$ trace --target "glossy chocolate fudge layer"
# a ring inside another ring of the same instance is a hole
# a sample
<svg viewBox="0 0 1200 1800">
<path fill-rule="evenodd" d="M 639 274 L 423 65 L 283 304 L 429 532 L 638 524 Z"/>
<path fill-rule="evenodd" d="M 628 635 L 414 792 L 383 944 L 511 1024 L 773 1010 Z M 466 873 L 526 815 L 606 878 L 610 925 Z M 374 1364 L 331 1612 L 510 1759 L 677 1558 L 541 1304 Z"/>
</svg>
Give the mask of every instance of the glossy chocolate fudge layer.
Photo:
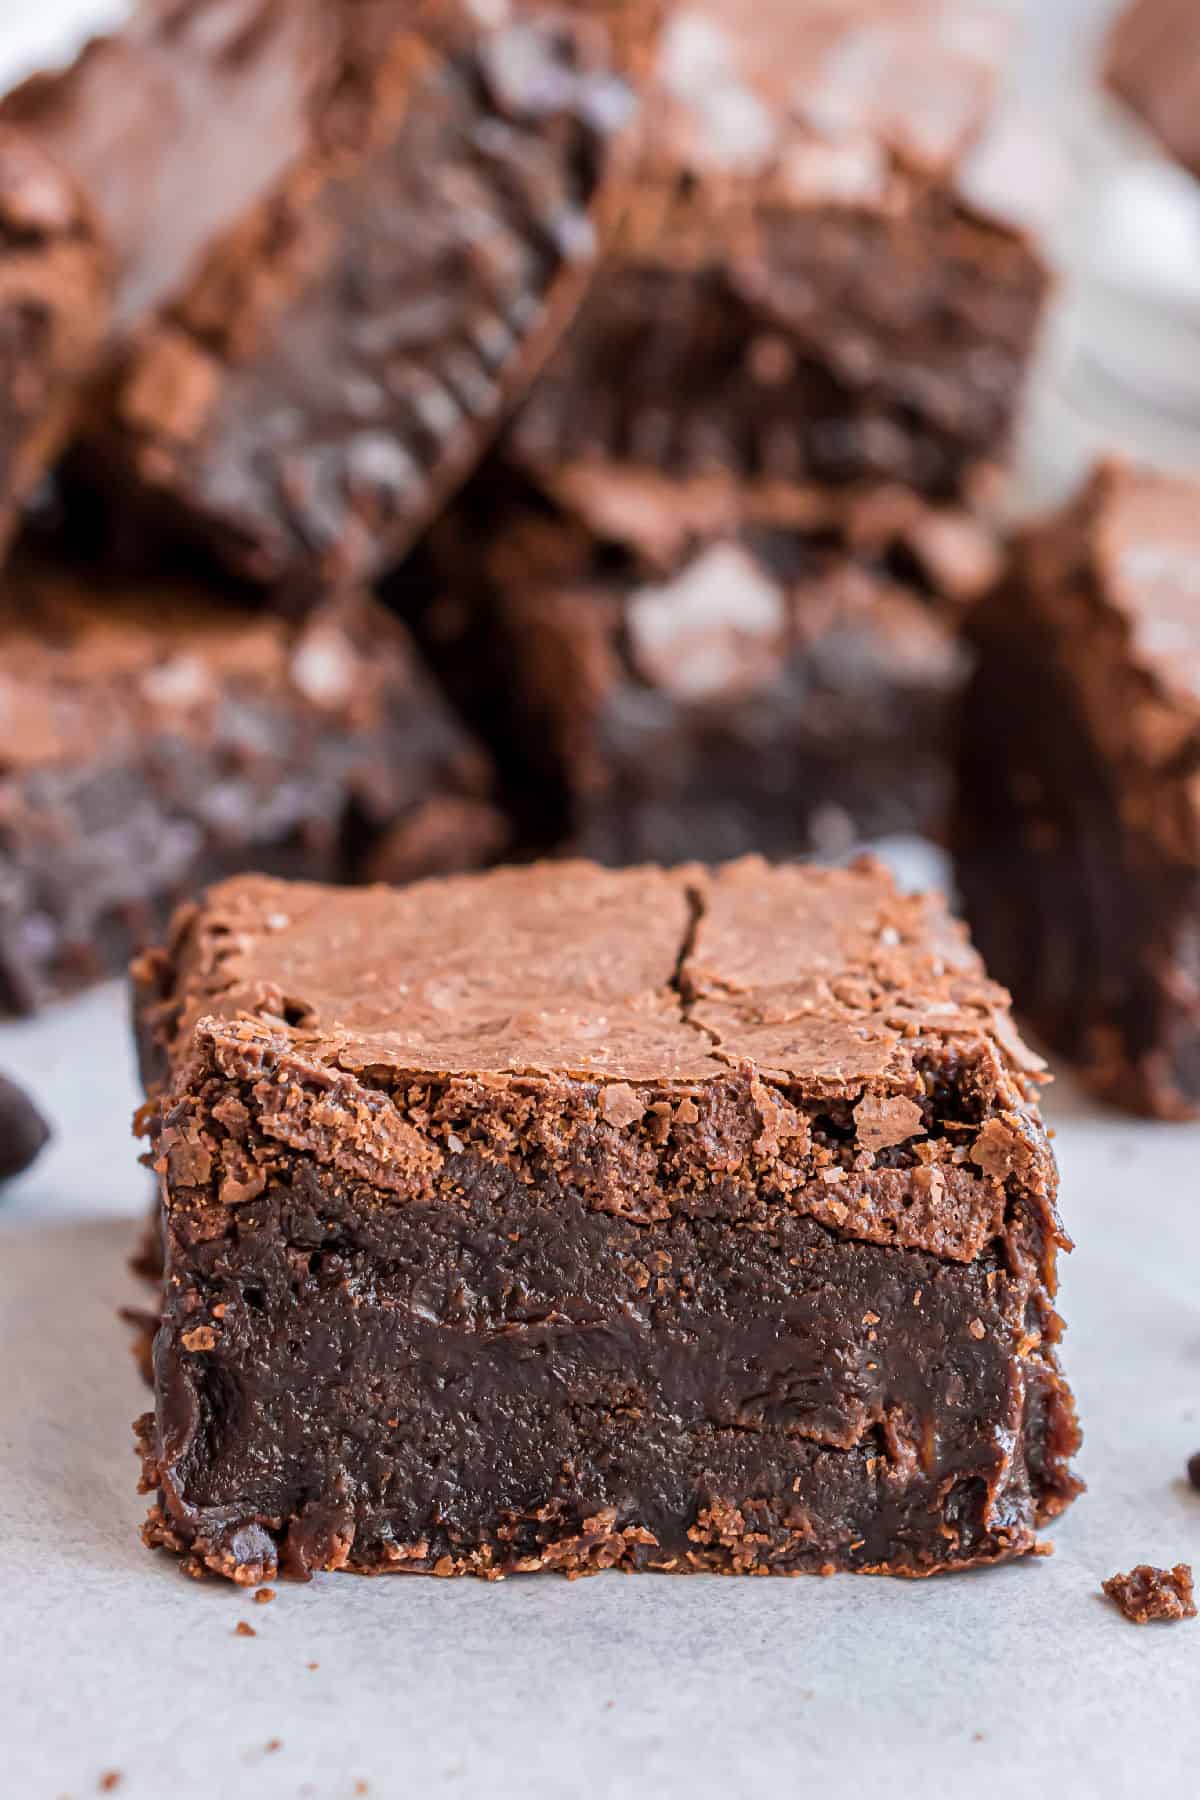
<svg viewBox="0 0 1200 1800">
<path fill-rule="evenodd" d="M 981 660 L 964 705 L 959 807 L 955 833 L 960 879 L 973 929 L 989 964 L 1013 989 L 1019 1007 L 1047 1044 L 1078 1064 L 1088 1082 L 1108 1100 L 1133 1110 L 1174 1118 L 1200 1113 L 1200 483 L 1138 474 L 1114 464 L 1100 470 L 1075 504 L 1030 533 L 1018 550 L 1011 577 L 981 608 L 969 627 Z"/>
<path fill-rule="evenodd" d="M 1200 19 L 1191 0 L 1133 0 L 1118 17 L 1105 49 L 1104 76 L 1108 87 L 1140 117 L 1170 155 L 1200 177 Z"/>
<path fill-rule="evenodd" d="M 74 183 L 25 132 L 0 124 L 0 558 L 6 552 L 22 506 L 78 421 L 83 385 L 105 330 L 109 307 L 110 265 L 95 219 Z"/>
<path fill-rule="evenodd" d="M 152 531 L 193 536 L 248 579 L 306 596 L 336 580 L 367 578 L 398 557 L 471 463 L 568 318 L 594 260 L 633 102 L 601 19 L 528 1 L 487 26 L 465 0 L 414 6 L 356 0 L 292 9 L 266 0 L 224 0 L 215 6 L 152 7 L 140 16 L 132 54 L 123 38 L 102 41 L 73 72 L 34 89 L 39 112 L 82 156 L 98 133 L 105 142 L 95 185 L 112 191 L 131 252 L 125 314 L 134 319 L 77 471 L 103 488 L 130 538 Z M 125 65 L 131 53 L 155 134 L 174 111 L 180 122 L 157 161 L 153 143 L 133 158 L 113 116 L 126 117 Z M 211 146 L 213 114 L 224 122 L 244 88 L 245 144 Z M 192 222 L 164 232 L 162 213 L 190 207 L 199 172 L 215 192 Z M 157 181 L 154 203 L 141 200 L 145 156 Z M 151 106 L 160 82 L 173 105 Z"/>
<path fill-rule="evenodd" d="M 967 194 L 970 156 L 990 116 L 1007 40 L 994 7 L 949 0 L 762 0 L 678 0 L 668 11 L 646 123 L 639 177 L 616 249 L 575 324 L 517 417 L 511 441 L 514 454 L 538 471 L 573 463 L 631 463 L 680 476 L 717 471 L 801 483 L 899 482 L 942 500 L 981 492 L 1005 450 L 1047 283 L 1037 252 L 1022 235 L 976 209 Z"/>
<path fill-rule="evenodd" d="M 953 729 L 969 661 L 956 635 L 963 607 L 996 573 L 995 545 L 965 515 L 933 509 L 903 490 L 807 497 L 701 479 L 685 484 L 645 477 L 559 480 L 560 507 L 492 462 L 432 531 L 422 557 L 396 580 L 398 603 L 423 588 L 435 596 L 420 624 L 429 654 L 494 752 L 521 844 L 543 850 L 561 848 L 614 865 L 646 859 L 718 861 L 755 850 L 778 858 L 843 852 L 857 842 L 905 831 L 943 835 L 950 801 Z"/>
<path fill-rule="evenodd" d="M 487 799 L 487 767 L 437 694 L 402 627 L 363 596 L 327 603 L 301 625 L 289 625 L 226 603 L 206 588 L 170 580 L 106 589 L 50 551 L 19 550 L 0 590 L 0 1011 L 26 1011 L 82 982 L 122 968 L 135 948 L 159 936 L 174 906 L 204 882 L 248 866 L 329 879 L 362 872 L 373 857 L 402 875 L 469 866 L 496 852 L 504 837 Z"/>
<path fill-rule="evenodd" d="M 774 870 L 752 858 L 714 872 L 549 863 L 397 889 L 340 890 L 242 877 L 177 916 L 166 948 L 138 964 L 139 1021 L 165 1246 L 162 1318 L 154 1349 L 156 1409 L 138 1424 L 152 1506 L 145 1539 L 239 1582 L 338 1568 L 497 1575 L 541 1568 L 925 1573 L 1026 1554 L 1079 1487 L 1068 1467 L 1079 1435 L 1055 1353 L 1056 1170 L 1035 1105 L 1039 1066 L 1015 1036 L 1006 1002 L 937 900 L 899 896 L 880 868 Z"/>
</svg>

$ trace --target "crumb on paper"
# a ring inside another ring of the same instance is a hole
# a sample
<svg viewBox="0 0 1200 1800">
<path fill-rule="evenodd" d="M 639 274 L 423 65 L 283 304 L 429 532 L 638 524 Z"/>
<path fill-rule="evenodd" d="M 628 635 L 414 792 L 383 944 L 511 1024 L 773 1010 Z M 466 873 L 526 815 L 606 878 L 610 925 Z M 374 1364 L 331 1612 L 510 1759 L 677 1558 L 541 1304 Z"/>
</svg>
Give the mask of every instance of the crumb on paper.
<svg viewBox="0 0 1200 1800">
<path fill-rule="evenodd" d="M 110 1769 L 101 1774 L 98 1785 L 101 1792 L 114 1792 L 121 1784 L 123 1780 L 122 1771 L 115 1769 Z"/>
<path fill-rule="evenodd" d="M 268 1586 L 257 1589 L 253 1597 L 256 1604 L 263 1605 L 270 1603 L 276 1598 L 276 1591 L 272 1588 Z"/>
<path fill-rule="evenodd" d="M 320 1666 L 317 1661 L 311 1661 L 307 1664 L 307 1668 L 312 1671 L 318 1670 Z"/>
<path fill-rule="evenodd" d="M 235 1634 L 242 1637 L 255 1637 L 257 1634 L 254 1628 L 245 1620 L 239 1620 L 235 1628 Z"/>
<path fill-rule="evenodd" d="M 1193 1579 L 1190 1565 L 1180 1563 L 1168 1570 L 1149 1565 L 1139 1565 L 1127 1574 L 1117 1574 L 1102 1583 L 1103 1591 L 1117 1606 L 1127 1619 L 1136 1624 L 1161 1621 L 1169 1622 L 1193 1618 L 1198 1614 L 1193 1598 Z"/>
<path fill-rule="evenodd" d="M 273 1737 L 265 1744 L 265 1752 L 272 1753 L 279 1751 L 282 1747 L 282 1740 L 277 1737 Z"/>
</svg>

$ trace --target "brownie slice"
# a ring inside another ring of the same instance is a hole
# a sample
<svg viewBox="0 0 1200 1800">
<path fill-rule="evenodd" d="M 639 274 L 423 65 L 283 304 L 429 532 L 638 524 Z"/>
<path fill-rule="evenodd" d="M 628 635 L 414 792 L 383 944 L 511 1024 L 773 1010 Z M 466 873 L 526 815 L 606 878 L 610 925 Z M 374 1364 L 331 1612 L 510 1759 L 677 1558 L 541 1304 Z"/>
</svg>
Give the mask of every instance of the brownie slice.
<svg viewBox="0 0 1200 1800">
<path fill-rule="evenodd" d="M 21 127 L 75 176 L 88 193 L 112 246 L 117 271 L 112 327 L 118 340 L 137 330 L 188 278 L 212 239 L 257 202 L 307 146 L 308 113 L 328 72 L 335 45 L 331 21 L 343 0 L 323 9 L 320 0 L 135 0 L 121 31 L 91 39 L 69 66 L 35 74 L 0 100 L 0 118 Z"/>
<path fill-rule="evenodd" d="M 1108 88 L 1137 114 L 1173 158 L 1200 176 L 1200 25 L 1192 0 L 1135 0 L 1120 13 L 1106 45 L 1103 74 Z"/>
<path fill-rule="evenodd" d="M 965 699 L 955 845 L 968 913 L 984 955 L 1043 1039 L 1079 1066 L 1087 1082 L 1105 1098 L 1136 1111 L 1177 1118 L 1200 1112 L 1200 484 L 1110 465 L 1099 470 L 1075 503 L 1028 534 L 1017 549 L 1011 577 L 983 604 L 969 625 L 980 663 Z"/>
<path fill-rule="evenodd" d="M 360 871 L 372 853 L 405 874 L 470 865 L 499 848 L 499 822 L 487 801 L 487 767 L 436 693 L 402 627 L 367 598 L 350 596 L 316 609 L 305 624 L 287 624 L 228 603 L 216 592 L 178 579 L 102 588 L 53 549 L 20 549 L 0 588 L 0 1011 L 27 1010 L 83 981 L 123 967 L 135 947 L 159 935 L 174 905 L 203 882 L 249 865 L 331 879 Z"/>
<path fill-rule="evenodd" d="M 880 868 L 774 870 L 755 858 L 712 872 L 552 863 L 395 889 L 338 890 L 250 877 L 226 883 L 177 916 L 166 948 L 137 967 L 153 1161 L 159 1173 L 166 1270 L 154 1359 L 157 1407 L 139 1424 L 152 1507 L 146 1541 L 241 1582 L 320 1569 L 498 1574 L 543 1568 L 925 1573 L 1022 1555 L 1074 1495 L 1075 1415 L 1055 1357 L 1056 1172 L 1035 1103 L 1037 1075 L 996 988 L 936 899 L 898 896 Z"/>
<path fill-rule="evenodd" d="M 605 272 L 515 422 L 511 448 L 534 471 L 575 463 L 632 463 L 679 476 L 717 471 L 801 483 L 898 482 L 943 501 L 980 492 L 1004 452 L 1046 290 L 1044 266 L 1028 238 L 973 205 L 967 188 L 971 153 L 990 116 L 1008 39 L 994 7 L 967 0 L 759 0 L 680 0 L 668 8 L 635 193 Z"/>
<path fill-rule="evenodd" d="M 808 499 L 712 481 L 677 483 L 647 475 L 558 482 L 561 506 L 493 461 L 433 530 L 420 560 L 396 581 L 398 602 L 432 594 L 420 622 L 428 652 L 495 753 L 522 844 L 545 850 L 561 848 L 614 865 L 650 858 L 722 860 L 754 850 L 778 857 L 842 853 L 856 842 L 902 832 L 944 833 L 950 798 L 953 728 L 968 661 L 956 635 L 963 607 L 996 574 L 996 552 L 988 537 L 960 513 L 939 512 L 900 490 Z"/>
<path fill-rule="evenodd" d="M 151 7 L 135 26 L 138 89 L 152 114 L 159 81 L 183 115 L 160 162 L 156 204 L 141 201 L 141 173 L 113 119 L 126 117 L 124 39 L 104 41 L 64 78 L 66 98 L 44 83 L 22 110 L 40 110 L 83 159 L 97 136 L 105 147 L 96 176 L 134 244 L 126 314 L 137 314 L 80 466 L 135 536 L 188 534 L 252 581 L 308 595 L 336 580 L 367 578 L 398 557 L 468 468 L 571 312 L 594 260 L 633 102 L 601 19 L 528 0 L 488 26 L 466 0 L 412 7 L 347 0 L 292 9 L 264 0 L 224 0 L 219 6 Z M 206 187 L 209 152 L 231 179 L 192 216 L 192 190 Z M 215 122 L 238 110 L 245 89 L 245 115 L 230 144 L 212 142 Z M 163 236 L 163 213 L 190 216 Z"/>
<path fill-rule="evenodd" d="M 0 558 L 6 552 L 22 505 L 59 451 L 80 412 L 82 389 L 106 326 L 111 268 L 94 217 L 72 181 L 27 134 L 0 124 Z"/>
</svg>

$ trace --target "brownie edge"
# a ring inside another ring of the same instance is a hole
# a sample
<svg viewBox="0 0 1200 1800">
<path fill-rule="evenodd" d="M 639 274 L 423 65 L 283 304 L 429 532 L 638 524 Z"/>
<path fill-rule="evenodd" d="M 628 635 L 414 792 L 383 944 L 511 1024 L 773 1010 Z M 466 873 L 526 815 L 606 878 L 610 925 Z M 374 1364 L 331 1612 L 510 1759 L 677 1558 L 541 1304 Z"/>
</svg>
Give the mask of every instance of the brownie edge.
<svg viewBox="0 0 1200 1800">
<path fill-rule="evenodd" d="M 340 1568 L 496 1576 L 544 1568 L 923 1574 L 1026 1554 L 1080 1488 L 1069 1467 L 1079 1434 L 1057 1357 L 1055 1167 L 1035 1106 L 1040 1070 L 1013 1032 L 1005 1000 L 937 901 L 898 895 L 881 869 L 775 869 L 751 859 L 711 872 L 546 864 L 392 890 L 345 891 L 250 877 L 225 883 L 178 917 L 165 949 L 141 964 L 141 1020 L 152 1098 L 142 1117 L 160 1182 L 166 1278 L 154 1356 L 156 1409 L 140 1422 L 150 1544 L 240 1582 Z"/>
</svg>

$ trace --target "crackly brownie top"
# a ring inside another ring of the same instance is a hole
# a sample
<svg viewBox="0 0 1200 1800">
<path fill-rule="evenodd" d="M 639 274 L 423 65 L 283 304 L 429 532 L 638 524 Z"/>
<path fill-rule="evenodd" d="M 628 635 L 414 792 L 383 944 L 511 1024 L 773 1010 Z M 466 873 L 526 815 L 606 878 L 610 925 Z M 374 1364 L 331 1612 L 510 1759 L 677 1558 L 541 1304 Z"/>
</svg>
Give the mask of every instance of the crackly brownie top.
<svg viewBox="0 0 1200 1800">
<path fill-rule="evenodd" d="M 219 712 L 227 716 L 250 698 L 343 719 L 348 726 L 369 724 L 378 713 L 385 684 L 394 688 L 400 671 L 410 666 L 411 654 L 403 629 L 359 595 L 345 595 L 294 626 L 233 604 L 198 583 L 164 578 L 121 584 L 100 584 L 50 549 L 21 548 L 0 581 L 0 774 L 83 760 L 162 734 L 186 735 L 209 730 Z"/>
<path fill-rule="evenodd" d="M 937 173 L 952 169 L 986 122 L 1008 36 L 994 8 L 958 0 L 812 0 L 803 8 L 792 0 L 680 0 L 667 21 L 660 52 L 659 83 L 665 104 L 653 117 L 656 156 L 701 173 L 747 174 L 774 166 L 798 198 L 874 199 L 882 197 L 891 158 L 911 169 Z"/>
<path fill-rule="evenodd" d="M 610 871 L 582 862 L 549 863 L 393 889 L 341 890 L 251 876 L 222 883 L 175 921 L 159 1027 L 186 1065 L 193 1036 L 222 1042 L 245 1067 L 287 1055 L 374 1080 L 410 1073 L 601 1078 L 609 1082 L 691 1086 L 747 1068 L 818 1094 L 913 1089 L 914 1071 L 933 1045 L 991 1061 L 996 1079 L 1019 1103 L 1025 1075 L 1040 1067 L 1014 1034 L 1006 994 L 987 979 L 974 952 L 938 897 L 900 895 L 883 867 L 866 860 L 848 869 L 774 868 L 752 857 L 710 872 L 696 867 Z"/>
</svg>

